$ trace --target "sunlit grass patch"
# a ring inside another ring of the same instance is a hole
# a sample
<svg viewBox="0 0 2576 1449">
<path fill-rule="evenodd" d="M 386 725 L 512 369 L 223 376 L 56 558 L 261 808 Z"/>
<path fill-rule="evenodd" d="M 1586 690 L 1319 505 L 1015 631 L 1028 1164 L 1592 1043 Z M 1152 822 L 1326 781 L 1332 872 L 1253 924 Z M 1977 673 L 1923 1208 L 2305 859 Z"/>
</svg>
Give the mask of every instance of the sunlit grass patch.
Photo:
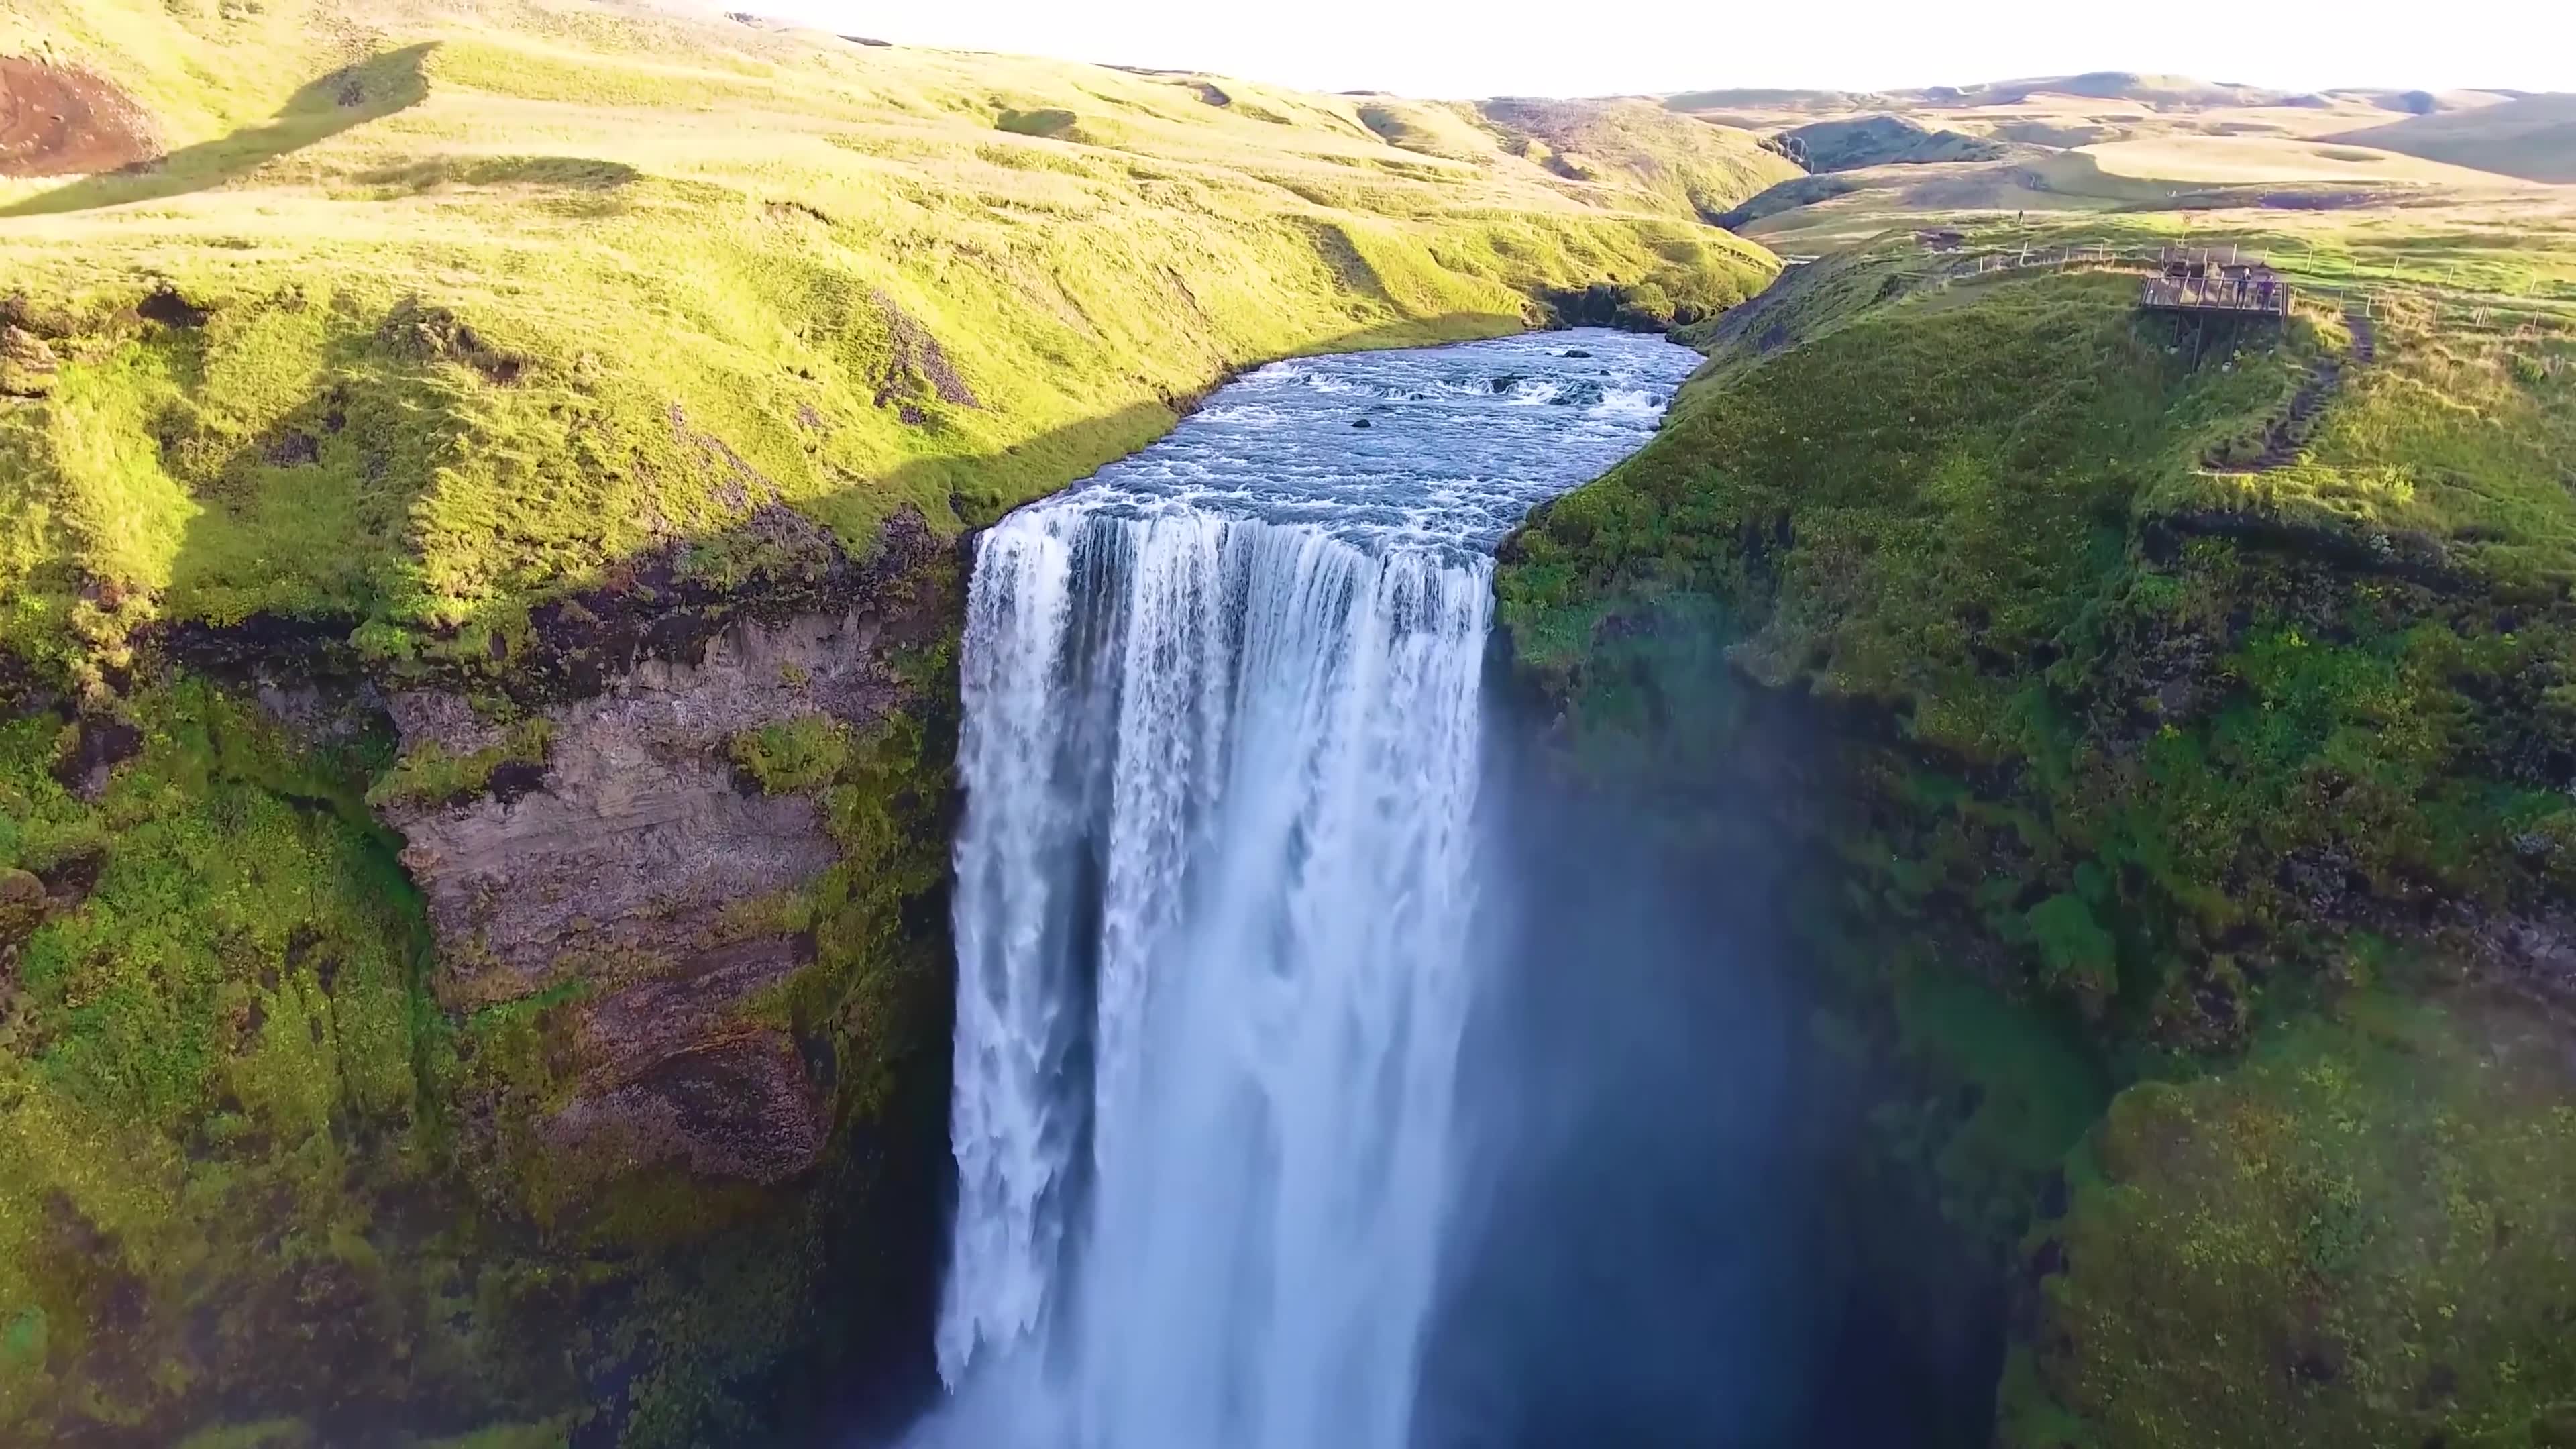
<svg viewBox="0 0 2576 1449">
<path fill-rule="evenodd" d="M 1772 264 L 1760 250 L 1686 220 L 1687 202 L 1630 175 L 1569 184 L 1498 149 L 1479 167 L 1423 167 L 1367 128 L 1352 101 L 1010 58 L 858 48 L 782 32 L 504 5 L 475 21 L 385 12 L 412 49 L 352 67 L 328 44 L 298 38 L 303 90 L 244 60 L 280 26 L 198 23 L 130 1 L 48 21 L 147 99 L 198 68 L 232 78 L 171 128 L 204 154 L 149 177 L 5 186 L 24 216 L 0 225 L 0 258 L 60 364 L 44 396 L 0 410 L 0 448 L 23 460 L 21 523 L 0 547 L 6 647 L 39 657 L 114 659 L 131 627 L 151 618 L 233 621 L 265 613 L 345 618 L 390 656 L 471 652 L 516 630 L 531 600 L 596 582 L 609 564 L 785 505 L 823 523 L 857 556 L 898 510 L 948 531 L 994 515 L 1148 440 L 1185 400 L 1244 363 L 1309 350 L 1485 337 L 1545 319 L 1547 299 L 1617 277 L 1622 304 L 1644 315 L 1705 316 L 1761 286 Z M 129 310 L 157 287 L 185 298 L 195 320 L 159 322 Z M 1699 123 L 1667 120 L 1689 144 L 1776 161 Z M 416 78 L 417 94 L 375 83 L 386 65 Z M 69 595 L 86 588 L 116 601 L 81 613 Z"/>
</svg>

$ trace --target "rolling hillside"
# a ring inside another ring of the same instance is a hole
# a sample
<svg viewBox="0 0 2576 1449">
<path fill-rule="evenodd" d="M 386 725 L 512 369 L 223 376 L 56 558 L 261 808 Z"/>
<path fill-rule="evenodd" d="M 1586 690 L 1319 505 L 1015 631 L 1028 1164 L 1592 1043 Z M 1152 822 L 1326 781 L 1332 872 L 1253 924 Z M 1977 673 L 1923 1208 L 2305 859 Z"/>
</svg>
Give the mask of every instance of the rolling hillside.
<svg viewBox="0 0 2576 1449">
<path fill-rule="evenodd" d="M 2572 197 L 2541 185 L 2576 176 L 2566 97 L 2513 97 L 2499 92 L 2351 90 L 2306 93 L 2121 72 L 1867 93 L 1815 91 L 1705 91 L 1670 95 L 1665 105 L 1718 127 L 1751 132 L 1807 160 L 1818 174 L 1774 188 L 1726 215 L 1726 224 L 1787 254 L 1816 254 L 1858 246 L 1892 228 L 1946 226 L 1968 217 L 2121 210 L 2333 211 L 2345 215 L 2456 206 L 2483 214 L 2504 203 L 2530 214 L 2563 212 Z"/>
<path fill-rule="evenodd" d="M 2333 140 L 2400 152 L 2444 163 L 2546 183 L 2576 184 L 2576 95 L 2554 94 L 2523 97 L 2472 109 L 2439 111 L 2387 125 L 2344 133 Z"/>
<path fill-rule="evenodd" d="M 1749 132 L 1684 120 L 1651 103 L 1637 100 L 1566 101 L 1511 98 L 1477 103 L 1478 118 L 1503 135 L 1503 149 L 1569 179 L 1641 193 L 1659 203 L 1706 219 L 1728 210 L 1761 189 L 1800 174 L 1797 167 L 1761 147 Z"/>
</svg>

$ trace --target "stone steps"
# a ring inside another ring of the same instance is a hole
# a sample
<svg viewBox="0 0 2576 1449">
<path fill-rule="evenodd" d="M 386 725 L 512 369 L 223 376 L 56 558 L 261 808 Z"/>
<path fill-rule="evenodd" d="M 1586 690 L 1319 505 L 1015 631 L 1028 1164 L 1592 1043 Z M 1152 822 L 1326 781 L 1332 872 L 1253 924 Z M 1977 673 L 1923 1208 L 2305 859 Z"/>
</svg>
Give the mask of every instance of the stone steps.
<svg viewBox="0 0 2576 1449">
<path fill-rule="evenodd" d="M 2366 314 L 2348 310 L 2344 316 L 2352 340 L 2346 358 L 2327 358 L 2314 363 L 2284 413 L 2272 419 L 2264 429 L 2264 447 L 2251 460 L 2230 460 L 2216 453 L 2204 455 L 2202 465 L 2205 472 L 2239 476 L 2261 474 L 2296 464 L 2319 417 L 2342 385 L 2347 362 L 2366 366 L 2376 361 L 2375 325 Z"/>
</svg>

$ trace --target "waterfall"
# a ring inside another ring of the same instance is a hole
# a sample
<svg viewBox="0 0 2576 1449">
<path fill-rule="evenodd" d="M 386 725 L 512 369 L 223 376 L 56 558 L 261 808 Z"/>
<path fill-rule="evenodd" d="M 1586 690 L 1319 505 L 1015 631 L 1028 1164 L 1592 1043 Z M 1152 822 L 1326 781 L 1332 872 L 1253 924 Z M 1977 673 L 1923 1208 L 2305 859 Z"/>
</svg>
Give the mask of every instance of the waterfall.
<svg viewBox="0 0 2576 1449">
<path fill-rule="evenodd" d="M 966 647 L 964 773 L 974 807 L 958 848 L 960 995 L 954 1135 L 961 1174 L 957 1239 L 938 1348 L 952 1387 L 982 1355 L 1057 1333 L 1070 1369 L 1055 1431 L 1085 1445 L 1401 1446 L 1417 1336 L 1428 1303 L 1451 1077 L 1466 994 L 1460 979 L 1489 567 L 1425 550 L 1371 552 L 1318 528 L 1183 512 L 1141 518 L 1077 503 L 1019 513 L 983 541 L 973 582 Z M 1076 1184 L 1095 1183 L 1083 1223 Z"/>
<path fill-rule="evenodd" d="M 1124 473 L 1012 515 L 978 541 L 963 654 L 965 823 L 956 847 L 955 1229 L 936 1348 L 951 1404 L 917 1441 L 994 1449 L 1403 1449 L 1438 1262 L 1457 1052 L 1468 1009 L 1480 674 L 1492 607 L 1490 544 L 1526 507 L 1634 448 L 1654 419 L 1594 385 L 1589 413 L 1530 406 L 1509 384 L 1559 357 L 1524 342 L 1486 345 L 1521 371 L 1442 382 L 1442 352 L 1265 369 Z M 1589 365 L 1616 381 L 1676 381 L 1691 355 L 1660 343 L 1610 338 L 1625 362 Z M 1355 459 L 1346 410 L 1394 411 L 1410 407 L 1415 443 L 1378 433 Z"/>
</svg>

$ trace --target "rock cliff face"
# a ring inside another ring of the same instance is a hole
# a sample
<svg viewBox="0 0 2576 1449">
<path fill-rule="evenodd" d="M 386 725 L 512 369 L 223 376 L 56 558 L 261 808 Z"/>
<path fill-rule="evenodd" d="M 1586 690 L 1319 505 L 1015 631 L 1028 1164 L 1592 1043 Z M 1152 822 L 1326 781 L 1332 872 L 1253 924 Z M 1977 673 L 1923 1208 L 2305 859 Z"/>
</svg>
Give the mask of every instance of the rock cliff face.
<svg viewBox="0 0 2576 1449">
<path fill-rule="evenodd" d="M 619 682 L 615 696 L 559 708 L 543 716 L 554 728 L 545 756 L 472 801 L 446 805 L 393 805 L 380 812 L 407 842 L 402 861 L 425 892 L 441 944 L 439 995 L 450 1006 L 472 1008 L 523 997 L 564 981 L 653 972 L 717 929 L 728 905 L 810 883 L 835 856 L 814 802 L 800 797 L 769 798 L 740 791 L 727 753 L 734 733 L 794 717 L 798 702 L 781 690 L 743 689 L 745 669 L 719 655 L 738 652 L 767 665 L 766 630 L 744 625 L 711 644 L 706 668 L 657 665 Z M 439 729 L 441 715 L 470 715 L 456 695 L 396 695 L 393 714 L 407 748 L 475 737 L 473 730 Z M 828 621 L 788 628 L 829 647 L 840 640 Z M 876 711 L 860 710 L 851 723 L 869 722 Z"/>
<path fill-rule="evenodd" d="M 543 757 L 496 767 L 484 795 L 455 803 L 392 799 L 379 812 L 406 840 L 400 860 L 424 894 L 439 948 L 434 993 L 450 1009 L 474 1010 L 565 989 L 580 996 L 572 1039 L 580 1086 L 539 1134 L 545 1146 L 613 1171 L 676 1158 L 702 1174 L 776 1183 L 809 1168 L 824 1147 L 825 1097 L 782 1028 L 757 1024 L 746 1009 L 816 960 L 810 930 L 758 919 L 757 905 L 802 897 L 841 858 L 820 802 L 810 794 L 769 794 L 733 760 L 735 742 L 766 728 L 813 720 L 862 731 L 919 702 L 894 674 L 893 651 L 922 641 L 921 623 L 857 604 L 839 612 L 729 623 L 691 658 L 646 657 L 608 683 L 605 694 L 542 708 Z M 405 752 L 467 757 L 502 745 L 510 730 L 481 720 L 461 693 L 421 689 L 388 700 Z"/>
</svg>

